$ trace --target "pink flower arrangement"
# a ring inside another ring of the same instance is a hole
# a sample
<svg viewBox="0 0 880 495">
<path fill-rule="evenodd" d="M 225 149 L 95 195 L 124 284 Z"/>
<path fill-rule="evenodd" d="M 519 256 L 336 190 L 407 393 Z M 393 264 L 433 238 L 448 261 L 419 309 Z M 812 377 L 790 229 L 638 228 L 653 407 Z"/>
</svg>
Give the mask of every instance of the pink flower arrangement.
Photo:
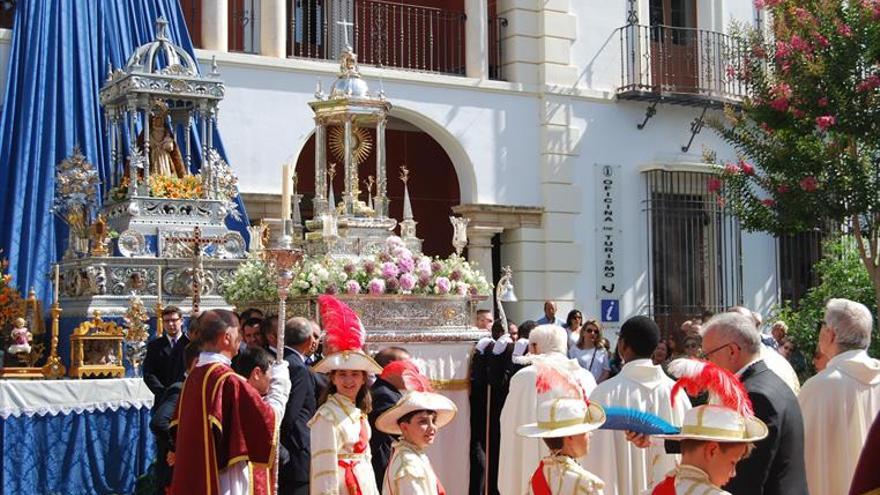
<svg viewBox="0 0 880 495">
<path fill-rule="evenodd" d="M 400 288 L 400 281 L 396 278 L 386 278 L 385 281 L 385 290 L 390 293 L 396 293 Z"/>
<path fill-rule="evenodd" d="M 722 184 L 722 180 L 716 177 L 712 177 L 707 180 L 707 190 L 711 193 L 715 193 L 721 190 Z"/>
<path fill-rule="evenodd" d="M 352 295 L 358 294 L 360 292 L 361 288 L 360 284 L 355 280 L 348 280 L 345 285 L 345 289 L 347 294 Z"/>
<path fill-rule="evenodd" d="M 436 290 L 438 294 L 448 294 L 451 288 L 451 283 L 449 279 L 445 277 L 437 277 L 435 281 Z"/>
<path fill-rule="evenodd" d="M 816 178 L 812 176 L 807 176 L 800 180 L 799 183 L 801 189 L 807 192 L 812 192 L 818 189 L 818 182 Z"/>
<path fill-rule="evenodd" d="M 386 286 L 385 285 L 385 280 L 374 278 L 369 281 L 368 286 L 368 290 L 369 294 L 374 295 L 380 295 L 385 293 Z"/>
<path fill-rule="evenodd" d="M 401 289 L 405 291 L 411 291 L 416 285 L 416 278 L 413 274 L 409 273 L 405 273 L 399 277 L 399 281 Z"/>
<path fill-rule="evenodd" d="M 415 262 L 411 255 L 398 258 L 397 265 L 401 272 L 405 273 L 409 273 L 413 271 L 415 267 Z"/>
<path fill-rule="evenodd" d="M 464 296 L 468 294 L 468 284 L 462 283 L 458 283 L 456 286 L 456 293 L 460 296 Z"/>
<path fill-rule="evenodd" d="M 381 269 L 382 278 L 383 277 L 387 279 L 397 277 L 399 270 L 397 264 L 390 261 L 387 261 L 382 264 Z"/>
<path fill-rule="evenodd" d="M 820 130 L 825 131 L 835 124 L 836 120 L 834 116 L 829 115 L 825 115 L 816 118 L 816 123 Z"/>
</svg>

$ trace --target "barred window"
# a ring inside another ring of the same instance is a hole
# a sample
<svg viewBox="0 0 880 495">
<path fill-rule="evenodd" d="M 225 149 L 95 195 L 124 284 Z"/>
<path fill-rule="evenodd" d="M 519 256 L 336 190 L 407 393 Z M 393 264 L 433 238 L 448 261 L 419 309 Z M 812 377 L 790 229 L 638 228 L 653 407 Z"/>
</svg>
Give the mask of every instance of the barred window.
<svg viewBox="0 0 880 495">
<path fill-rule="evenodd" d="M 781 301 L 790 301 L 796 309 L 800 300 L 808 290 L 819 283 L 818 277 L 814 269 L 815 265 L 822 257 L 822 243 L 825 237 L 824 233 L 818 229 L 813 231 L 778 237 L 777 261 Z"/>
<path fill-rule="evenodd" d="M 684 320 L 702 317 L 707 312 L 715 313 L 742 302 L 741 244 L 739 221 L 720 204 L 716 195 L 707 191 L 707 180 L 713 175 L 706 172 L 653 169 L 645 171 L 649 269 L 649 312 L 666 334 L 679 327 Z"/>
</svg>

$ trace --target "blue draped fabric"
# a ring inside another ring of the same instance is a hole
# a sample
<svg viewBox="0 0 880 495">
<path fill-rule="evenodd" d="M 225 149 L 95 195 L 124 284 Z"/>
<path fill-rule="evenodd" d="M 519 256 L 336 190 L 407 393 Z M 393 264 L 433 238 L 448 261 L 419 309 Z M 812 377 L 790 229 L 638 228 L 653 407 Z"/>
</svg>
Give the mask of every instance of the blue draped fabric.
<svg viewBox="0 0 880 495">
<path fill-rule="evenodd" d="M 150 409 L 131 407 L 124 409 L 52 415 L 10 417 L 0 422 L 0 446 L 3 464 L 0 479 L 1 493 L 22 495 L 55 493 L 70 495 L 129 493 L 134 491 L 136 478 L 145 472 L 155 456 L 155 442 L 149 430 Z"/>
<path fill-rule="evenodd" d="M 109 143 L 105 137 L 105 123 L 99 102 L 98 92 L 105 79 L 108 62 L 115 68 L 122 67 L 136 47 L 153 40 L 155 20 L 161 15 L 167 19 L 169 37 L 194 56 L 193 47 L 177 0 L 18 0 L 16 7 L 7 83 L 0 123 L 0 247 L 10 263 L 9 271 L 20 289 L 35 287 L 39 298 L 50 301 L 51 289 L 47 274 L 66 243 L 66 229 L 62 221 L 53 218 L 50 209 L 53 203 L 55 165 L 70 155 L 77 143 L 91 163 L 95 164 L 101 177 L 103 192 L 111 187 Z M 246 214 L 239 198 L 240 221 L 228 220 L 229 227 L 238 231 L 248 239 Z M 198 168 L 201 152 L 197 134 L 193 133 L 194 168 Z M 215 129 L 214 144 L 221 156 L 227 159 L 219 134 Z"/>
</svg>

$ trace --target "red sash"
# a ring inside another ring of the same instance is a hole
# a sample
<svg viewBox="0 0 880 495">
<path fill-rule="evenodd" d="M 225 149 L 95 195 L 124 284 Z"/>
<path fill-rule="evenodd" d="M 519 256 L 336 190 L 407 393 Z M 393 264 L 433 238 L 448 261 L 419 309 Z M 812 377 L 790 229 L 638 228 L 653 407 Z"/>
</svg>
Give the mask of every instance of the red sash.
<svg viewBox="0 0 880 495">
<path fill-rule="evenodd" d="M 662 482 L 655 486 L 652 492 L 652 495 L 676 495 L 675 484 L 675 476 L 667 476 Z"/>
<path fill-rule="evenodd" d="M 437 491 L 437 495 L 446 495 L 446 492 L 438 477 L 436 485 Z"/>
<path fill-rule="evenodd" d="M 534 495 L 552 495 L 548 482 L 544 474 L 544 464 L 542 460 L 531 478 L 531 484 Z"/>
<path fill-rule="evenodd" d="M 349 494 L 350 495 L 362 495 L 362 492 L 354 472 L 354 468 L 360 460 L 358 459 L 347 461 L 340 459 L 338 462 L 338 466 L 343 468 L 344 472 L 344 482 Z M 355 444 L 352 449 L 355 454 L 361 454 L 365 452 L 369 444 L 369 432 L 366 423 L 366 419 L 363 415 L 361 418 L 361 425 L 359 439 Z"/>
</svg>

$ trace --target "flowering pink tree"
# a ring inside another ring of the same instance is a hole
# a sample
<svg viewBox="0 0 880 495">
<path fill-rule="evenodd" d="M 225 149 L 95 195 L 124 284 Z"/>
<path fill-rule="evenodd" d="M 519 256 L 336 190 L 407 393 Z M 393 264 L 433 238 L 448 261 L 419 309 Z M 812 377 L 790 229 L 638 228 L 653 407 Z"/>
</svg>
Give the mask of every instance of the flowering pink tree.
<svg viewBox="0 0 880 495">
<path fill-rule="evenodd" d="M 751 90 L 740 108 L 726 108 L 725 117 L 709 124 L 740 153 L 740 160 L 724 165 L 718 177 L 710 180 L 708 187 L 737 214 L 746 229 L 786 234 L 804 231 L 832 223 L 848 225 L 857 241 L 859 254 L 870 275 L 880 305 L 880 64 L 880 0 L 756 0 L 756 6 L 768 10 L 771 36 L 753 30 L 737 33 L 746 50 L 742 60 L 728 68 L 728 75 L 742 80 Z"/>
</svg>

